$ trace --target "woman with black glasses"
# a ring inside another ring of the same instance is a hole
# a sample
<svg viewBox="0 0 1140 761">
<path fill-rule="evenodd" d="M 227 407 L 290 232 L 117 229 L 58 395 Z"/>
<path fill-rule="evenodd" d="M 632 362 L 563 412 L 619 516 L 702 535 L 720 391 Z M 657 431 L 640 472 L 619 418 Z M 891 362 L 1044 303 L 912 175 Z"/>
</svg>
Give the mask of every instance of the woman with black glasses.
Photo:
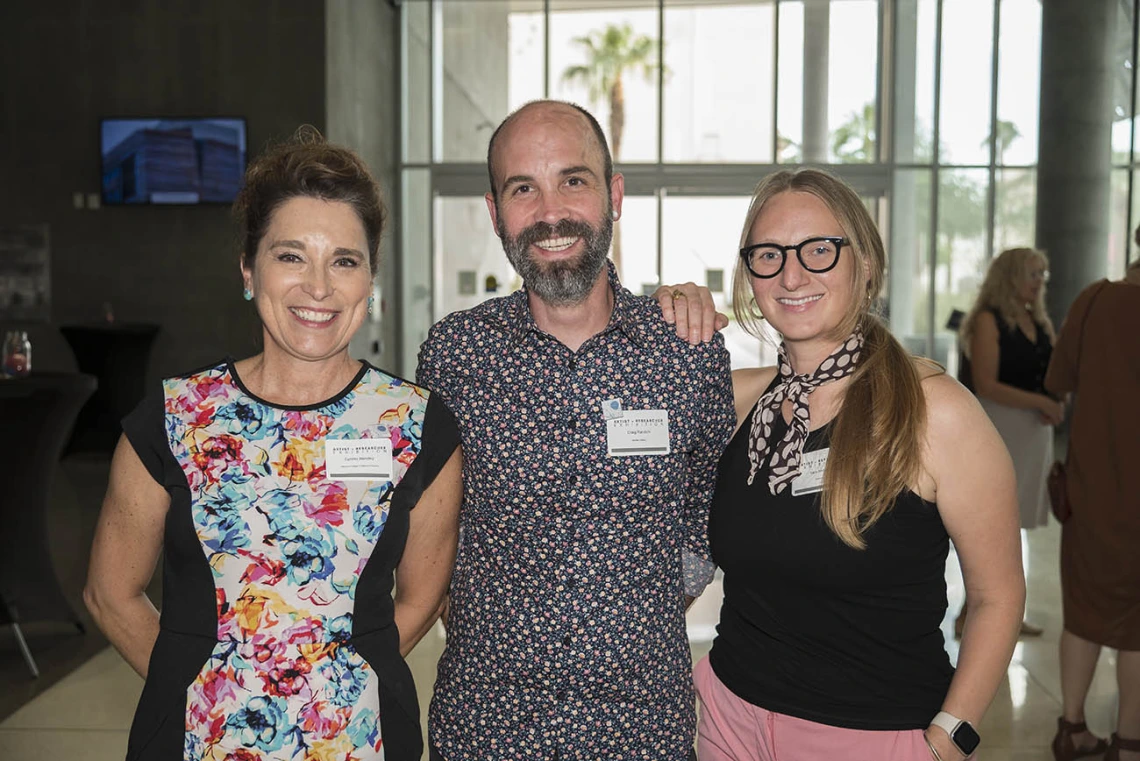
<svg viewBox="0 0 1140 761">
<path fill-rule="evenodd" d="M 724 572 L 725 598 L 713 651 L 694 671 L 702 706 L 697 753 L 701 760 L 876 761 L 932 759 L 956 761 L 973 753 L 981 742 L 975 728 L 993 697 L 1009 663 L 1024 605 L 1013 469 L 1000 438 L 973 397 L 938 368 L 908 355 L 871 310 L 884 280 L 885 258 L 881 238 L 858 195 L 838 179 L 816 170 L 779 171 L 759 184 L 745 222 L 732 299 L 737 318 L 756 336 L 764 319 L 780 334 L 779 366 L 739 371 L 733 377 L 739 428 L 722 457 L 709 526 L 712 557 Z M 940 627 L 946 608 L 944 569 L 950 538 L 959 549 L 971 608 L 957 669 L 950 665 Z"/>
</svg>

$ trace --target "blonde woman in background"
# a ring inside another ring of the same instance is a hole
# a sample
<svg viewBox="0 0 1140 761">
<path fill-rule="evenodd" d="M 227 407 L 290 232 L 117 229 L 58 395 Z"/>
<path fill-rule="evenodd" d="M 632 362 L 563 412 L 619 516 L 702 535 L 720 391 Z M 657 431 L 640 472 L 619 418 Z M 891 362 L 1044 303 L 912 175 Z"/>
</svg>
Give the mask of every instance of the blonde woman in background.
<svg viewBox="0 0 1140 761">
<path fill-rule="evenodd" d="M 1001 440 L 970 393 L 936 367 L 910 357 L 870 308 L 884 281 L 885 259 L 882 239 L 858 195 L 835 176 L 811 169 L 777 172 L 758 185 L 743 229 L 732 304 L 742 324 L 759 337 L 759 320 L 767 320 L 782 337 L 779 366 L 737 371 L 733 379 L 738 428 L 720 462 L 709 528 L 712 557 L 724 573 L 724 603 L 712 653 L 697 665 L 694 676 L 702 706 L 697 733 L 700 761 L 769 761 L 778 759 L 868 761 L 959 760 L 974 753 L 980 741 L 976 730 L 1008 667 L 1023 610 L 1024 584 L 1019 557 L 1014 473 Z M 952 538 L 961 556 L 971 610 L 956 669 L 949 663 L 940 626 L 946 610 L 945 563 Z"/>
<path fill-rule="evenodd" d="M 1048 520 L 1046 477 L 1053 460 L 1054 426 L 1063 421 L 1064 405 L 1045 391 L 1044 381 L 1055 339 L 1054 328 L 1044 308 L 1045 283 L 1048 279 L 1048 262 L 1043 252 L 1029 248 L 1015 248 L 1004 251 L 992 260 L 975 303 L 961 325 L 960 340 L 967 363 L 963 374 L 1010 451 L 1016 472 L 1021 528 L 1028 529 L 1044 526 Z M 1041 635 L 1041 629 L 1023 621 L 1021 634 L 1032 636 Z M 956 622 L 956 630 L 960 633 L 965 617 L 965 609 Z"/>
</svg>

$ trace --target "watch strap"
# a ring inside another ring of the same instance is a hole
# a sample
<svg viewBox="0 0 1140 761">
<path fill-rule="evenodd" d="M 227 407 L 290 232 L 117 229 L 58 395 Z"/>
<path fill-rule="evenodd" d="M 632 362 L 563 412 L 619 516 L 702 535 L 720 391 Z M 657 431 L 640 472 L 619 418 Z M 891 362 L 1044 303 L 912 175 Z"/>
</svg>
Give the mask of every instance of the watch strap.
<svg viewBox="0 0 1140 761">
<path fill-rule="evenodd" d="M 939 727 L 945 731 L 952 738 L 955 731 L 962 720 L 945 711 L 939 711 L 931 721 L 929 725 Z"/>
<path fill-rule="evenodd" d="M 931 721 L 930 726 L 937 726 L 946 732 L 954 746 L 965 756 L 970 756 L 977 748 L 979 739 L 976 731 L 970 723 L 941 710 Z M 966 742 L 973 747 L 962 747 L 957 736 L 958 732 L 964 725 L 967 729 L 967 735 Z"/>
</svg>

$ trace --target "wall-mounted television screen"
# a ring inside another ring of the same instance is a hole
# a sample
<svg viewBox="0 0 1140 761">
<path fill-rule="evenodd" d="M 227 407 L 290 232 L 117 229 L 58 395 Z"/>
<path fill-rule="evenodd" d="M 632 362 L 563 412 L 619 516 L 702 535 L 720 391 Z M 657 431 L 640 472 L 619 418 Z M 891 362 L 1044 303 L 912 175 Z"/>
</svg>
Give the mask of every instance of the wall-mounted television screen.
<svg viewBox="0 0 1140 761">
<path fill-rule="evenodd" d="M 246 126 L 244 118 L 182 118 L 176 119 L 108 118 L 101 121 L 102 195 L 103 205 L 138 204 L 186 204 L 231 203 L 242 185 L 246 162 Z"/>
</svg>

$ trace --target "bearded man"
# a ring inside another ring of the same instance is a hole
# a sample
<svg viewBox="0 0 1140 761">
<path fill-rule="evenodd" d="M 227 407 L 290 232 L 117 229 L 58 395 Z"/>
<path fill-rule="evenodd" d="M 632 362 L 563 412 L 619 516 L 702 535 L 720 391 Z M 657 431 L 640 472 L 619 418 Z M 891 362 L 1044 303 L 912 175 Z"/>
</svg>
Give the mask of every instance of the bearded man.
<svg viewBox="0 0 1140 761">
<path fill-rule="evenodd" d="M 447 645 L 439 669 L 428 722 L 432 758 L 449 761 L 646 759 L 683 761 L 692 757 L 695 709 L 684 609 L 711 579 L 706 523 L 719 457 L 735 426 L 729 359 L 720 336 L 692 346 L 666 323 L 656 302 L 624 290 L 607 255 L 624 196 L 624 178 L 614 172 L 604 133 L 592 115 L 574 104 L 540 100 L 518 109 L 497 128 L 489 144 L 487 206 L 507 257 L 523 279 L 524 289 L 447 317 L 434 326 L 420 353 L 417 382 L 440 394 L 459 422 L 464 454 L 464 497 L 458 558 L 450 589 Z"/>
</svg>

